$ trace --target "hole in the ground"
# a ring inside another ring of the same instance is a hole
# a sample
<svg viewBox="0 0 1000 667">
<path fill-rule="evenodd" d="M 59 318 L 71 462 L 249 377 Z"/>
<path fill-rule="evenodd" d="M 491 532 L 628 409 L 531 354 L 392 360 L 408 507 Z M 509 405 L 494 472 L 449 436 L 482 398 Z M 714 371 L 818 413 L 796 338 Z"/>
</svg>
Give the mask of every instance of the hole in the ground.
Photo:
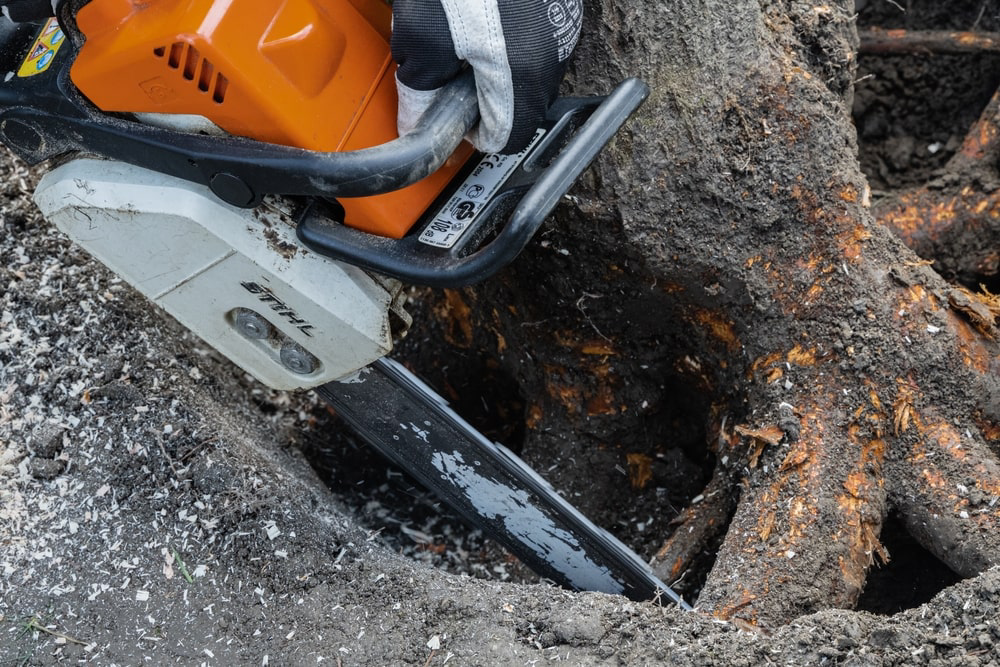
<svg viewBox="0 0 1000 667">
<path fill-rule="evenodd" d="M 460 519 L 418 483 L 347 432 L 334 416 L 321 409 L 315 415 L 315 427 L 301 437 L 300 446 L 308 461 L 365 528 L 378 533 L 381 540 L 398 553 L 445 570 L 485 578 L 524 583 L 538 582 L 538 577 L 500 546 Z M 561 478 L 543 467 L 537 469 L 595 522 L 612 533 L 646 560 L 653 555 L 670 531 L 669 522 L 705 485 L 713 463 L 704 452 L 705 399 L 679 380 L 664 381 L 666 406 L 657 414 L 642 421 L 641 433 L 622 434 L 629 453 L 639 453 L 648 465 L 648 479 L 637 487 L 629 483 L 629 469 L 614 472 L 610 479 L 597 479 L 587 473 L 595 461 L 566 461 Z M 459 363 L 430 375 L 438 380 L 428 383 L 453 402 L 451 407 L 490 437 L 521 446 L 524 437 L 523 406 L 513 379 L 505 376 L 496 364 Z M 682 587 L 690 600 L 701 587 L 714 558 L 714 552 L 705 554 L 686 576 Z M 561 482 L 576 478 L 584 480 L 588 497 L 567 490 Z M 616 461 L 624 450 L 607 452 Z M 514 414 L 515 426 L 503 415 Z"/>
<path fill-rule="evenodd" d="M 626 453 L 626 460 L 649 461 L 649 480 L 643 483 L 633 466 L 629 466 L 628 502 L 605 508 L 608 526 L 617 525 L 613 532 L 644 557 L 649 557 L 661 547 L 664 540 L 672 531 L 671 522 L 704 488 L 711 476 L 715 461 L 705 445 L 708 407 L 705 392 L 694 389 L 686 378 L 666 374 L 662 380 L 661 410 L 639 421 L 641 431 L 630 421 L 629 433 L 620 434 Z"/>
<path fill-rule="evenodd" d="M 414 318 L 413 331 L 400 342 L 392 356 L 407 363 L 463 417 L 485 434 L 516 451 L 576 508 L 648 561 L 674 529 L 670 521 L 704 489 L 715 463 L 705 447 L 713 397 L 706 378 L 714 373 L 695 350 L 690 330 L 670 330 L 678 300 L 665 290 L 651 289 L 634 275 L 645 268 L 622 261 L 611 273 L 601 262 L 585 262 L 587 270 L 571 273 L 554 270 L 551 250 L 538 243 L 527 247 L 517 270 L 476 292 L 414 290 L 407 306 Z M 528 581 L 501 551 L 462 523 L 415 484 L 393 472 L 370 449 L 342 444 L 327 448 L 328 480 L 371 530 L 379 530 L 392 547 L 455 572 Z M 567 252 L 557 258 L 593 256 L 595 249 L 614 243 L 613 224 L 599 227 L 603 236 L 561 234 L 560 225 L 579 227 L 578 220 L 556 218 L 547 241 Z M 697 592 L 713 562 L 714 548 L 685 577 L 686 590 Z M 412 530 L 428 534 L 435 545 L 433 554 L 414 549 Z M 620 342 L 605 335 L 628 322 Z"/>
<path fill-rule="evenodd" d="M 1000 54 L 987 52 L 955 54 L 938 53 L 918 48 L 907 54 L 859 54 L 853 113 L 858 132 L 861 164 L 876 195 L 898 189 L 922 185 L 936 176 L 955 153 L 969 129 L 1000 84 Z M 873 0 L 864 4 L 858 16 L 859 32 L 870 28 L 915 30 L 1000 31 L 1000 10 L 987 11 L 984 3 L 978 0 L 943 4 L 929 0 L 910 0 L 902 10 L 893 1 Z"/>
<path fill-rule="evenodd" d="M 447 361 L 428 369 L 421 369 L 420 376 L 449 402 L 452 409 L 489 439 L 503 444 L 516 453 L 521 453 L 525 436 L 525 404 L 516 381 L 506 373 L 496 359 L 481 356 L 478 350 L 456 351 Z"/>
<path fill-rule="evenodd" d="M 889 516 L 883 526 L 880 539 L 890 555 L 889 563 L 875 566 L 870 570 L 864 590 L 857 604 L 857 609 L 880 614 L 892 614 L 915 607 L 926 602 L 943 589 L 958 582 L 961 578 L 921 546 L 907 531 L 897 516 Z"/>
</svg>

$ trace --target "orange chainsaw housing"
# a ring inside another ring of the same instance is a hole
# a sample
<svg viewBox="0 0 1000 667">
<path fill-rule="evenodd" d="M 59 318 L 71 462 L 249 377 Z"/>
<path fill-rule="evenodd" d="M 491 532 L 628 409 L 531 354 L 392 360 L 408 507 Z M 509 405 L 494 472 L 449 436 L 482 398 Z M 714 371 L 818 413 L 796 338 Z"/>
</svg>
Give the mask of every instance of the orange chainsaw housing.
<svg viewBox="0 0 1000 667">
<path fill-rule="evenodd" d="M 79 10 L 76 21 L 86 40 L 71 70 L 72 81 L 97 107 L 108 112 L 143 112 L 202 115 L 231 134 L 322 152 L 359 150 L 396 139 L 395 67 L 389 48 L 391 9 L 383 0 L 94 0 Z M 395 192 L 361 198 L 340 198 L 345 210 L 345 224 L 367 232 L 397 238 L 404 236 L 473 152 L 465 142 L 442 168 L 422 181 Z"/>
</svg>

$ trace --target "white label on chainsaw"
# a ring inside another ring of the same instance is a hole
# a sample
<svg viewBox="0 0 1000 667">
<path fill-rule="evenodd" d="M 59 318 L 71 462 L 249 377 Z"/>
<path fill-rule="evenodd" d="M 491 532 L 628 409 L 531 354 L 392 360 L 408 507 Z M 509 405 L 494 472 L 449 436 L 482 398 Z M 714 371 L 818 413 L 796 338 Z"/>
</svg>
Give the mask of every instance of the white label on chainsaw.
<svg viewBox="0 0 1000 667">
<path fill-rule="evenodd" d="M 485 156 L 472 172 L 456 190 L 447 203 L 436 214 L 419 237 L 419 241 L 425 244 L 442 248 L 452 248 L 470 227 L 486 205 L 545 134 L 545 129 L 538 129 L 534 137 L 527 147 L 517 154 L 507 155 L 490 154 Z"/>
</svg>

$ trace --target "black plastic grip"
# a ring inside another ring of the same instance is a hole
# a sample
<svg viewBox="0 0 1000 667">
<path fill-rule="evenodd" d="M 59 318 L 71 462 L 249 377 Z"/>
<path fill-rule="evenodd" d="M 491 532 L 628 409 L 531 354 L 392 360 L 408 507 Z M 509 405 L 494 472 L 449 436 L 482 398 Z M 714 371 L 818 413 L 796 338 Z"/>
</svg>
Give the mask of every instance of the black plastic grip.
<svg viewBox="0 0 1000 667">
<path fill-rule="evenodd" d="M 85 100 L 69 79 L 67 66 L 55 77 L 48 77 L 36 83 L 15 78 L 10 86 L 0 87 L 0 137 L 22 157 L 32 163 L 72 152 L 94 153 L 208 186 L 225 202 L 242 207 L 257 206 L 266 194 L 326 197 L 368 196 L 396 190 L 417 182 L 441 167 L 479 118 L 474 76 L 469 70 L 443 88 L 411 133 L 382 145 L 354 151 L 317 152 L 239 137 L 191 134 L 158 127 L 101 112 Z"/>
<path fill-rule="evenodd" d="M 477 235 L 493 239 L 470 249 L 467 244 L 448 249 L 430 247 L 419 241 L 420 223 L 413 234 L 399 240 L 377 237 L 348 227 L 331 217 L 319 203 L 307 209 L 299 222 L 298 237 L 311 249 L 327 256 L 398 278 L 408 283 L 440 287 L 464 286 L 488 278 L 518 255 L 567 191 L 648 95 L 649 89 L 640 79 L 630 78 L 620 83 L 609 96 L 601 98 L 562 98 L 550 110 L 550 136 L 534 152 L 549 150 L 554 142 L 566 141 L 559 152 L 544 169 L 530 154 L 512 189 L 520 198 L 500 228 L 495 218 L 510 210 L 511 204 L 496 207 L 495 215 L 482 223 L 496 228 Z"/>
</svg>

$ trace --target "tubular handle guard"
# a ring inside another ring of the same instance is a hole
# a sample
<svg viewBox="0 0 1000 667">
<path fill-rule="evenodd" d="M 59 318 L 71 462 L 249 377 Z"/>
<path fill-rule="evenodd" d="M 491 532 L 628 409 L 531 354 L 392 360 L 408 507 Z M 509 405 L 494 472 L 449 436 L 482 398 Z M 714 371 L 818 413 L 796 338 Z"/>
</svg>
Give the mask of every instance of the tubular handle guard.
<svg viewBox="0 0 1000 667">
<path fill-rule="evenodd" d="M 471 72 L 456 79 L 441 92 L 413 132 L 391 142 L 366 149 L 342 152 L 318 152 L 231 136 L 210 136 L 184 133 L 105 114 L 90 105 L 65 78 L 61 86 L 80 114 L 54 113 L 40 107 L 12 105 L 0 112 L 0 125 L 5 141 L 32 163 L 72 151 L 94 153 L 206 185 L 225 202 L 240 207 L 256 207 L 267 194 L 327 197 L 362 196 L 384 193 L 410 185 L 434 172 L 446 161 L 478 118 L 475 87 Z"/>
<path fill-rule="evenodd" d="M 436 286 L 465 285 L 484 279 L 517 256 L 568 189 L 648 95 L 648 87 L 638 79 L 626 79 L 606 98 L 561 98 L 552 105 L 542 138 L 527 155 L 460 240 L 448 249 L 419 243 L 419 236 L 433 222 L 426 214 L 402 240 L 387 239 L 345 227 L 337 217 L 336 208 L 323 202 L 340 197 L 362 197 L 397 190 L 421 180 L 444 164 L 479 117 L 473 75 L 468 71 L 444 88 L 412 133 L 380 146 L 349 152 L 317 152 L 238 137 L 193 134 L 149 125 L 124 116 L 108 114 L 93 106 L 73 84 L 69 75 L 72 58 L 63 58 L 45 76 L 12 78 L 0 87 L 0 139 L 30 164 L 77 152 L 118 160 L 208 186 L 217 197 L 234 206 L 255 207 L 268 195 L 293 195 L 315 199 L 300 219 L 299 239 L 319 253 L 414 283 Z M 37 27 L 0 20 L 0 56 L 16 56 L 28 48 Z M 72 42 L 80 41 L 71 13 L 80 0 L 72 0 L 61 5 L 61 19 Z"/>
<path fill-rule="evenodd" d="M 415 284 L 442 287 L 464 286 L 486 279 L 515 258 L 522 250 L 559 201 L 648 95 L 649 89 L 640 79 L 631 78 L 621 82 L 608 97 L 559 98 L 550 109 L 545 139 L 531 151 L 504 189 L 488 204 L 485 212 L 465 234 L 469 241 L 447 249 L 433 247 L 420 242 L 420 233 L 434 222 L 432 212 L 425 216 L 406 237 L 398 240 L 374 236 L 343 225 L 323 202 L 314 202 L 299 219 L 298 234 L 301 241 L 316 252 Z"/>
</svg>

